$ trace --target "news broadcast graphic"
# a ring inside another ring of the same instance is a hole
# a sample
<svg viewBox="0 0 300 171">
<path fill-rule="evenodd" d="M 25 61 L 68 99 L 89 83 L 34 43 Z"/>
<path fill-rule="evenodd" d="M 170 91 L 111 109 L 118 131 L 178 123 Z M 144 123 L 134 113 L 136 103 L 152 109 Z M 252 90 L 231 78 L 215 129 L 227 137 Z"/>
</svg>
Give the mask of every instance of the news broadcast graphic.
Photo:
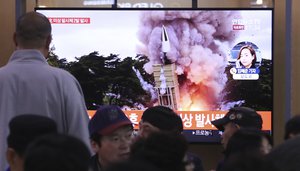
<svg viewBox="0 0 300 171">
<path fill-rule="evenodd" d="M 263 130 L 272 132 L 273 90 L 273 60 L 272 56 L 273 16 L 273 9 L 203 9 L 127 8 L 112 9 L 102 8 L 71 9 L 53 8 L 38 8 L 35 10 L 47 16 L 52 25 L 53 39 L 48 61 L 51 65 L 65 69 L 74 75 L 79 81 L 83 90 L 87 107 L 91 117 L 99 105 L 112 104 L 118 105 L 122 108 L 133 123 L 138 123 L 143 111 L 151 106 L 162 105 L 172 108 L 181 116 L 184 124 L 184 133 L 190 142 L 219 142 L 220 132 L 209 121 L 223 117 L 230 108 L 236 106 L 246 106 L 257 110 L 263 119 Z"/>
</svg>

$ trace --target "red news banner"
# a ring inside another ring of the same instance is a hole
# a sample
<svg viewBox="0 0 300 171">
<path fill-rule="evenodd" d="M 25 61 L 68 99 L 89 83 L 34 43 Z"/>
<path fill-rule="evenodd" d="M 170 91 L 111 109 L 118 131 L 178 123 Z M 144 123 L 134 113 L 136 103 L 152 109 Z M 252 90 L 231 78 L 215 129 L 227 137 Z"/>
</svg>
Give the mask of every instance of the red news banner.
<svg viewBox="0 0 300 171">
<path fill-rule="evenodd" d="M 91 20 L 89 17 L 48 17 L 49 20 L 51 24 L 90 24 Z"/>
<path fill-rule="evenodd" d="M 180 116 L 182 119 L 185 131 L 186 130 L 216 130 L 216 129 L 211 123 L 211 121 L 224 117 L 227 112 L 228 111 L 177 111 L 177 112 Z M 141 110 L 131 110 L 129 111 L 124 111 L 127 116 L 134 124 L 135 129 L 138 129 L 138 124 L 140 120 L 143 113 L 143 111 Z M 263 130 L 271 130 L 271 111 L 258 111 L 258 113 L 262 116 L 263 122 Z M 96 110 L 88 110 L 88 115 L 89 113 L 90 118 L 94 115 L 95 111 Z"/>
</svg>

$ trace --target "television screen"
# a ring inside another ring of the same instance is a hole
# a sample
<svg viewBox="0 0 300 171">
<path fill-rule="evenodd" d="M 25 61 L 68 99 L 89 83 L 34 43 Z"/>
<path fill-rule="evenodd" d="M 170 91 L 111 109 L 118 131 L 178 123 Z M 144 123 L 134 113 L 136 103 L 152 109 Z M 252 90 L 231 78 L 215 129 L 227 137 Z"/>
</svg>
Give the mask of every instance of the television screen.
<svg viewBox="0 0 300 171">
<path fill-rule="evenodd" d="M 222 117 L 230 108 L 236 106 L 245 106 L 253 108 L 261 114 L 263 119 L 263 130 L 270 132 L 272 127 L 273 93 L 272 23 L 273 15 L 272 9 L 166 9 L 162 8 L 148 9 L 144 8 L 136 9 L 97 9 L 93 8 L 81 9 L 69 9 L 37 8 L 36 11 L 42 13 L 48 17 L 52 25 L 53 40 L 48 60 L 49 64 L 68 70 L 79 80 L 83 90 L 87 107 L 91 116 L 99 105 L 110 104 L 119 105 L 137 127 L 139 121 L 144 110 L 151 106 L 162 105 L 172 108 L 181 116 L 184 126 L 184 133 L 190 142 L 219 142 L 221 133 L 209 122 Z"/>
</svg>

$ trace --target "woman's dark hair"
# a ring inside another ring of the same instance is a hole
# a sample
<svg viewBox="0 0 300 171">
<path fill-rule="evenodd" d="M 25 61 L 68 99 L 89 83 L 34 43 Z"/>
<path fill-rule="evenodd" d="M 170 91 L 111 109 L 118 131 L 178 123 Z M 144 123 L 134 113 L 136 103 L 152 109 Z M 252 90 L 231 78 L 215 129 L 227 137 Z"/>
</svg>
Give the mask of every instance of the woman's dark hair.
<svg viewBox="0 0 300 171">
<path fill-rule="evenodd" d="M 264 159 L 265 155 L 261 148 L 263 139 L 266 138 L 271 145 L 272 143 L 268 135 L 260 130 L 254 129 L 248 129 L 250 128 L 244 129 L 243 128 L 234 133 L 233 136 L 229 140 L 225 152 L 225 157 L 224 164 L 221 171 L 254 171 L 252 170 L 259 171 L 264 171 Z"/>
<path fill-rule="evenodd" d="M 249 153 L 257 153 L 258 155 L 262 154 L 261 149 L 263 139 L 264 137 L 269 141 L 270 145 L 271 143 L 267 136 L 260 130 L 248 128 L 243 128 L 232 134 L 234 135 L 230 138 L 226 147 L 226 150 L 224 151 L 225 155 L 227 158 L 231 155 L 238 153 L 248 154 Z"/>
<path fill-rule="evenodd" d="M 158 168 L 165 171 L 185 171 L 185 164 L 183 160 L 187 150 L 187 142 L 185 138 L 182 134 L 178 134 L 159 131 L 161 132 L 156 132 L 151 134 L 148 138 L 144 139 L 144 138 L 139 139 L 132 145 L 131 152 L 130 160 L 139 161 L 144 161 L 148 162 L 152 164 Z"/>
</svg>

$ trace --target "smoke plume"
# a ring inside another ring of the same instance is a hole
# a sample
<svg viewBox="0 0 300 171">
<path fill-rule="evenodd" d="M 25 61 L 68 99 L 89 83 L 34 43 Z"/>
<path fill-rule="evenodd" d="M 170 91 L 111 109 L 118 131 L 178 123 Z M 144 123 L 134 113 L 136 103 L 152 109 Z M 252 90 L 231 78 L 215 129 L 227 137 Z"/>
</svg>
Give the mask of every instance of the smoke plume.
<svg viewBox="0 0 300 171">
<path fill-rule="evenodd" d="M 140 40 L 144 46 L 138 50 L 149 57 L 149 63 L 145 64 L 144 68 L 148 74 L 153 73 L 153 64 L 161 63 L 161 36 L 162 26 L 164 25 L 167 31 L 170 40 L 171 50 L 167 53 L 167 57 L 171 62 L 176 64 L 176 72 L 179 78 L 180 102 L 182 110 L 210 110 L 217 109 L 221 103 L 222 99 L 221 93 L 227 80 L 224 70 L 227 65 L 226 49 L 230 46 L 236 37 L 237 32 L 232 30 L 232 20 L 235 18 L 240 18 L 240 13 L 231 11 L 180 11 L 176 10 L 170 11 L 154 11 L 144 12 L 141 16 L 141 22 L 138 34 Z"/>
</svg>

